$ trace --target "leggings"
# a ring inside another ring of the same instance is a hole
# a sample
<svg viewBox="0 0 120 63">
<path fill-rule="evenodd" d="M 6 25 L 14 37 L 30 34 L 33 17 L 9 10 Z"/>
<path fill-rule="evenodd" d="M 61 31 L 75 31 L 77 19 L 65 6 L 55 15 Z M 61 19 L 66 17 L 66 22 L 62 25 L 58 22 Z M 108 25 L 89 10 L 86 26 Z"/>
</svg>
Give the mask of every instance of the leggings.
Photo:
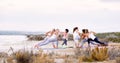
<svg viewBox="0 0 120 63">
<path fill-rule="evenodd" d="M 46 38 L 48 39 L 44 40 L 37 45 L 41 46 L 46 45 L 50 43 L 56 44 L 58 47 L 58 42 L 57 38 Z"/>
<path fill-rule="evenodd" d="M 62 40 L 65 41 L 61 44 L 64 45 L 64 44 L 67 45 L 67 40 L 65 39 Z"/>
<path fill-rule="evenodd" d="M 82 39 L 80 43 L 80 47 L 84 47 L 82 46 L 86 43 L 84 42 L 88 42 L 88 39 Z M 89 42 L 94 45 L 96 45 L 91 41 Z"/>
<path fill-rule="evenodd" d="M 97 37 L 93 40 L 89 38 L 88 40 L 88 44 L 90 44 L 90 41 L 95 41 L 95 42 L 100 44 L 104 44 L 104 43 L 99 41 Z"/>
</svg>

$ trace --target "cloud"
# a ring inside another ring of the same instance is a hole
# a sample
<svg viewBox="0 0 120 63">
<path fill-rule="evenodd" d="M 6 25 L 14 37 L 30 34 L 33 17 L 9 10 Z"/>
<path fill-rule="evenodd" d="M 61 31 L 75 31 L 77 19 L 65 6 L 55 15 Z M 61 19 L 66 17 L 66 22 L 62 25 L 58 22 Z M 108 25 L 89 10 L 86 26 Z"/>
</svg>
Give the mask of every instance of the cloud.
<svg viewBox="0 0 120 63">
<path fill-rule="evenodd" d="M 43 14 L 63 14 L 76 13 L 80 13 L 90 11 L 95 11 L 107 9 L 114 10 L 120 10 L 119 5 L 120 7 L 120 3 L 105 3 L 101 2 L 98 0 L 10 0 L 12 1 L 6 0 L 2 0 L 4 1 L 0 3 L 0 8 L 2 9 L 2 13 L 16 13 L 21 12 L 25 13 L 23 12 L 27 12 L 30 13 L 28 12 Z"/>
<path fill-rule="evenodd" d="M 117 28 L 119 30 L 120 25 L 118 25 L 120 18 L 119 19 L 120 13 L 120 2 L 106 2 L 102 0 L 0 0 L 0 20 L 0 29 L 3 30 L 20 30 L 35 31 L 44 30 L 46 31 L 53 28 L 59 28 L 61 29 L 68 28 L 72 30 L 72 28 L 76 26 L 80 27 L 80 29 L 84 28 L 88 28 L 92 30 L 100 31 L 103 30 L 107 31 L 108 29 L 111 30 L 110 28 Z M 114 26 L 110 26 L 113 25 L 114 23 Z"/>
</svg>

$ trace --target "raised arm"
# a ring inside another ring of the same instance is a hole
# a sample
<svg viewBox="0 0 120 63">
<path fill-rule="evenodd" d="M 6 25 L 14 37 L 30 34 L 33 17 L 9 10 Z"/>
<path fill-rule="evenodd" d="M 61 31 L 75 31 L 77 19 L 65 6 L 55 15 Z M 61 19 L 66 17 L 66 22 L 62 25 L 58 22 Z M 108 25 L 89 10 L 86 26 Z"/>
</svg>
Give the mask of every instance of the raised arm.
<svg viewBox="0 0 120 63">
<path fill-rule="evenodd" d="M 95 35 L 96 33 L 92 31 L 89 32 L 92 33 Z"/>
<path fill-rule="evenodd" d="M 47 31 L 45 35 L 48 36 L 49 33 L 51 33 L 51 31 L 48 31 L 48 33 Z"/>
<path fill-rule="evenodd" d="M 81 34 L 78 30 L 77 32 L 79 35 L 80 37 L 81 35 Z"/>
<path fill-rule="evenodd" d="M 84 39 L 84 34 L 82 33 L 81 35 L 81 39 Z"/>
</svg>

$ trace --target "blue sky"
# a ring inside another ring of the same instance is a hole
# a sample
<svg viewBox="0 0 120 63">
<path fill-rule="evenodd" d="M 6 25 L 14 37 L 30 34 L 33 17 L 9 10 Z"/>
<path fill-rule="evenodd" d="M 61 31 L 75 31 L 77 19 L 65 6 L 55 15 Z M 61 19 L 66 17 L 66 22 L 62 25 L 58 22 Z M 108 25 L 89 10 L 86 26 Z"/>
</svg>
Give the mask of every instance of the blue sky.
<svg viewBox="0 0 120 63">
<path fill-rule="evenodd" d="M 46 31 L 50 30 L 54 28 L 58 28 L 63 31 L 66 28 L 70 29 L 71 32 L 73 28 L 74 27 L 78 26 L 80 30 L 84 28 L 87 28 L 94 31 L 99 32 L 111 32 L 115 31 L 120 32 L 120 0 L 0 0 L 0 30 L 8 30 L 25 31 Z"/>
</svg>

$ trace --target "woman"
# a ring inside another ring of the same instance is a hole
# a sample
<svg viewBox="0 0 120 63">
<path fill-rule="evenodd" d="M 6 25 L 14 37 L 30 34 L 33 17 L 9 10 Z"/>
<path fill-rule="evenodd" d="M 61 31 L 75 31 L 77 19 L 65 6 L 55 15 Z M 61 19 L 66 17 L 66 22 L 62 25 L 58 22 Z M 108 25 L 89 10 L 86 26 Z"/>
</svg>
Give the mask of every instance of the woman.
<svg viewBox="0 0 120 63">
<path fill-rule="evenodd" d="M 39 48 L 38 47 L 49 44 L 49 43 L 53 43 L 52 44 L 54 48 L 58 48 L 58 39 L 59 29 L 55 29 L 57 30 L 51 30 L 53 31 L 49 32 L 49 36 L 46 37 L 45 40 L 44 40 L 36 45 L 35 46 L 35 47 Z"/>
<path fill-rule="evenodd" d="M 64 30 L 66 31 L 62 33 L 63 35 L 63 41 L 62 46 L 65 44 L 67 46 L 68 34 L 69 30 L 67 29 Z"/>
<path fill-rule="evenodd" d="M 43 41 L 46 41 L 49 37 L 50 39 L 51 35 L 55 32 L 55 29 L 51 30 L 53 31 L 49 31 L 44 35 L 46 36 Z"/>
<path fill-rule="evenodd" d="M 87 42 L 88 42 L 88 29 L 82 29 L 81 40 L 80 44 L 80 48 L 83 47 L 84 43 Z M 96 45 L 96 44 L 91 41 L 90 42 L 90 43 Z"/>
<path fill-rule="evenodd" d="M 87 42 L 88 39 L 87 34 L 88 30 L 86 29 L 82 29 L 81 40 L 80 44 L 80 48 L 82 48 L 85 42 Z"/>
<path fill-rule="evenodd" d="M 76 28 L 73 28 L 73 38 L 75 43 L 75 47 L 78 48 L 79 46 L 80 35 L 78 27 L 74 27 Z"/>
<path fill-rule="evenodd" d="M 98 39 L 95 35 L 95 32 L 91 31 L 92 32 L 88 32 L 87 37 L 88 35 L 88 41 L 87 39 L 89 48 L 90 46 L 91 41 L 93 41 L 100 44 L 100 45 L 107 46 L 109 44 L 99 41 Z"/>
</svg>

